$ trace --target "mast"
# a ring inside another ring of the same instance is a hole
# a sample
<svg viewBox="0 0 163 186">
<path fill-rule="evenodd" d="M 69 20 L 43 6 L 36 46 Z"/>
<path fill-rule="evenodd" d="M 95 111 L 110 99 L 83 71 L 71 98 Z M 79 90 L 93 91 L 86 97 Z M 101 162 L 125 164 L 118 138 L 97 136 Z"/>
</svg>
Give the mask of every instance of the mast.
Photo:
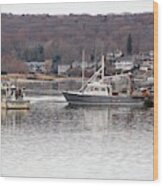
<svg viewBox="0 0 163 186">
<path fill-rule="evenodd" d="M 82 50 L 82 88 L 84 86 L 85 72 L 85 50 Z"/>
<path fill-rule="evenodd" d="M 104 61 L 104 54 L 102 57 L 101 61 L 102 63 L 101 68 L 98 69 L 85 83 L 84 78 L 84 69 L 85 65 L 84 67 L 83 63 L 85 60 L 85 54 L 86 53 L 82 52 L 83 56 L 82 54 L 82 86 L 80 90 L 81 92 L 87 84 L 91 82 L 96 81 L 96 80 L 100 75 L 102 80 L 103 81 L 106 77 L 104 75 L 104 70 L 105 66 Z"/>
<path fill-rule="evenodd" d="M 104 71 L 105 67 L 104 60 L 104 55 L 102 55 L 102 70 L 101 77 L 103 81 L 104 79 Z"/>
<path fill-rule="evenodd" d="M 93 53 L 94 57 L 93 61 L 94 67 L 93 72 L 94 70 L 94 74 L 95 73 L 97 69 L 96 68 L 97 64 L 96 63 L 96 39 L 95 38 L 93 45 L 94 43 Z"/>
</svg>

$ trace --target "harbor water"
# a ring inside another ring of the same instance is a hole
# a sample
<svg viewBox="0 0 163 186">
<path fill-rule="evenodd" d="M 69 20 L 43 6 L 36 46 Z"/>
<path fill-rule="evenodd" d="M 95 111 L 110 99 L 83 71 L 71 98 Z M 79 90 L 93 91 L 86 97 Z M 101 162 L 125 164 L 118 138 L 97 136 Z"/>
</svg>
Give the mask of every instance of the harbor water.
<svg viewBox="0 0 163 186">
<path fill-rule="evenodd" d="M 31 104 L 31 109 L 27 111 L 6 110 L 2 110 L 1 117 L 1 134 L 2 138 L 1 142 L 2 168 L 2 176 L 44 177 L 65 178 L 84 178 L 107 179 L 124 179 L 147 180 L 153 180 L 153 108 L 115 107 L 103 107 L 69 106 L 61 95 L 51 96 L 45 96 L 30 96 Z"/>
</svg>

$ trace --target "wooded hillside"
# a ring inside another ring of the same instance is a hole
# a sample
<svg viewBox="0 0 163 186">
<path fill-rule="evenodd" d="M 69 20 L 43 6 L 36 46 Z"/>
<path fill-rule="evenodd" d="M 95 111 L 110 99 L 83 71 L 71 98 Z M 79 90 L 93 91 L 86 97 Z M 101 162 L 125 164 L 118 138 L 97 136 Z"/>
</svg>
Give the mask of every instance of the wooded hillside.
<svg viewBox="0 0 163 186">
<path fill-rule="evenodd" d="M 86 52 L 86 57 L 88 61 L 94 60 L 95 56 L 98 57 L 103 53 L 111 52 L 116 49 L 119 49 L 126 53 L 126 48 L 128 35 L 131 34 L 133 47 L 133 53 L 143 52 L 144 51 L 153 50 L 153 35 L 154 33 L 153 28 L 154 26 L 153 13 L 145 13 L 143 14 L 105 15 L 99 15 L 95 16 L 87 15 L 72 15 L 74 14 L 60 16 L 42 15 L 24 15 L 2 14 L 1 18 L 2 36 L 2 57 L 4 61 L 2 61 L 2 67 L 5 60 L 5 56 L 13 56 L 13 57 L 23 61 L 41 60 L 53 58 L 55 56 L 61 56 L 61 63 L 71 63 L 72 61 L 81 59 L 81 52 L 84 48 Z"/>
</svg>

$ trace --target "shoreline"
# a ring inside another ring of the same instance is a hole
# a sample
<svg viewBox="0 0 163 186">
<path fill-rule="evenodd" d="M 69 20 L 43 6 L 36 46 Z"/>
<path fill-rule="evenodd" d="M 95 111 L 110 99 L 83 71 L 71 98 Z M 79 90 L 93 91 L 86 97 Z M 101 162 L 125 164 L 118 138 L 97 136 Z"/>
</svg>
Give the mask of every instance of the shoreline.
<svg viewBox="0 0 163 186">
<path fill-rule="evenodd" d="M 81 82 L 82 81 L 81 77 L 57 77 L 52 75 L 36 74 L 33 75 L 29 74 L 8 74 L 6 75 L 1 75 L 1 81 L 11 81 L 27 83 L 29 82 L 30 83 L 35 83 L 35 82 L 37 83 L 42 82 L 47 83 L 54 82 L 71 81 L 77 81 Z"/>
</svg>

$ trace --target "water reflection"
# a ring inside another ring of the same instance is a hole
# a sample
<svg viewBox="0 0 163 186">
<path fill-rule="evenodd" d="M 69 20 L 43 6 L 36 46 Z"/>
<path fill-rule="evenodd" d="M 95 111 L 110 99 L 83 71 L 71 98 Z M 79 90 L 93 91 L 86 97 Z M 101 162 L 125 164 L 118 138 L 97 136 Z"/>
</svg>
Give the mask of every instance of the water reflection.
<svg viewBox="0 0 163 186">
<path fill-rule="evenodd" d="M 77 81 L 73 80 L 63 81 L 57 81 L 59 82 L 53 81 L 37 81 L 39 82 L 35 81 L 22 82 L 18 82 L 18 86 L 22 87 L 26 87 L 26 90 L 29 96 L 30 93 L 31 92 L 33 96 L 33 94 L 37 95 L 41 93 L 41 92 L 44 93 L 44 89 L 45 90 L 49 92 L 54 92 L 59 93 L 63 91 L 64 90 L 77 90 L 81 87 L 81 83 L 80 79 Z"/>
<path fill-rule="evenodd" d="M 152 164 L 153 160 L 153 109 L 146 110 L 142 109 L 121 107 L 73 107 L 66 104 L 68 103 L 57 103 L 53 100 L 32 102 L 31 110 L 27 111 L 9 111 L 2 110 L 1 116 L 2 122 L 2 174 L 8 176 L 24 176 L 47 177 L 81 178 L 130 179 L 153 179 L 153 168 Z"/>
<path fill-rule="evenodd" d="M 105 107 L 99 106 L 98 107 L 76 106 L 68 105 L 64 103 L 56 103 L 52 101 L 47 101 L 47 103 L 42 101 L 33 105 L 31 111 L 21 110 L 22 111 L 16 110 L 2 110 L 1 117 L 2 125 L 9 126 L 13 126 L 13 129 L 18 126 L 22 125 L 28 129 L 30 128 L 39 128 L 38 132 L 39 131 L 45 132 L 49 127 L 56 132 L 62 131 L 65 132 L 74 132 L 78 131 L 82 132 L 89 131 L 102 131 L 107 132 L 110 128 L 116 130 L 123 130 L 136 129 L 149 128 L 149 125 L 153 130 L 153 125 L 152 120 L 147 125 L 145 121 L 147 113 L 152 113 L 153 111 L 138 108 L 122 107 L 113 107 L 103 106 Z"/>
<path fill-rule="evenodd" d="M 27 115 L 28 111 L 29 110 L 10 110 L 2 109 L 1 112 L 1 117 L 2 125 L 14 125 L 12 126 L 21 125 L 19 124 L 23 123 L 23 118 Z"/>
</svg>

